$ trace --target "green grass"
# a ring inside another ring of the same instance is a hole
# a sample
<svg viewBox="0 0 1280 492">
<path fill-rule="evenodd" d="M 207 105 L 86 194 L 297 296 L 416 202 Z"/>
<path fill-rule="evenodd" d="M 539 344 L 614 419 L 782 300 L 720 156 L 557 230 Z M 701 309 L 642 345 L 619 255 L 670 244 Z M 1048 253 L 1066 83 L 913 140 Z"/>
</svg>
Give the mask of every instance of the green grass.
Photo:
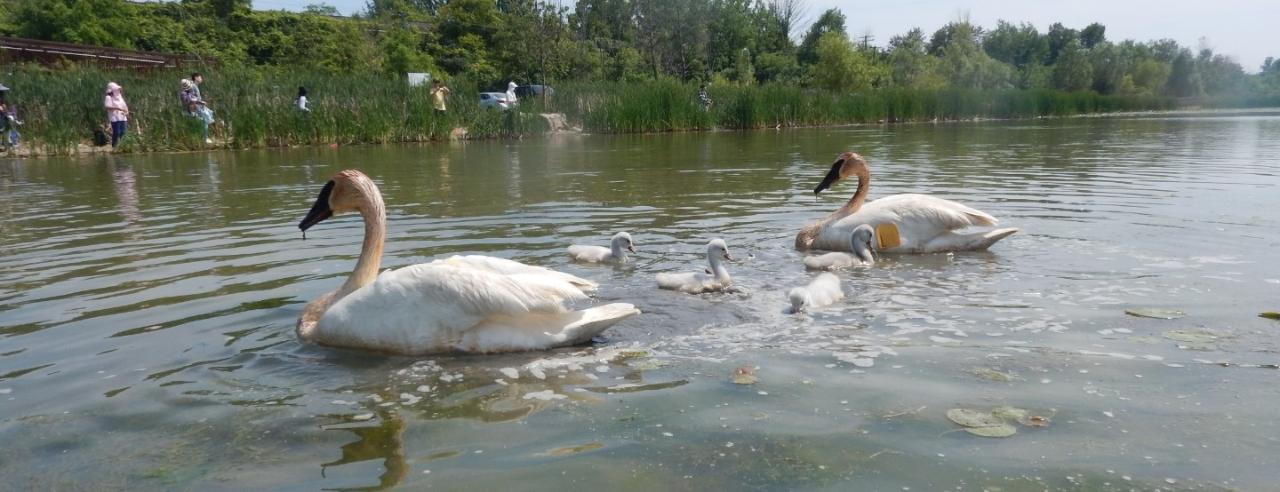
<svg viewBox="0 0 1280 492">
<path fill-rule="evenodd" d="M 835 93 L 784 85 L 709 87 L 714 106 L 705 110 L 697 103 L 697 85 L 668 79 L 632 83 L 610 82 L 572 82 L 557 84 L 554 98 L 525 100 L 518 111 L 505 113 L 479 108 L 477 85 L 465 80 L 451 80 L 450 112 L 442 116 L 433 111 L 427 88 L 409 88 L 403 79 L 377 74 L 335 75 L 279 68 L 245 68 L 208 73 L 202 90 L 219 120 L 210 131 L 219 145 L 232 148 L 332 144 L 366 144 L 447 140 L 455 127 L 466 127 L 469 138 L 506 138 L 543 132 L 546 125 L 536 112 L 563 112 L 571 123 L 593 133 L 622 133 L 833 125 L 861 123 L 1064 116 L 1100 112 L 1174 109 L 1177 101 L 1169 98 L 1039 90 L 939 90 L 883 89 L 859 93 Z M 12 89 L 9 100 L 21 110 L 23 141 L 52 154 L 69 153 L 90 139 L 94 127 L 107 124 L 102 104 L 104 87 L 109 80 L 122 84 L 132 113 L 128 134 L 120 152 L 204 149 L 197 120 L 184 114 L 179 103 L 179 81 L 186 74 L 175 71 L 112 71 L 81 67 L 50 69 L 20 65 L 4 80 Z M 307 86 L 312 113 L 301 113 L 292 106 L 298 85 Z M 1205 102 L 1228 107 L 1253 106 L 1266 101 L 1225 100 Z"/>
</svg>

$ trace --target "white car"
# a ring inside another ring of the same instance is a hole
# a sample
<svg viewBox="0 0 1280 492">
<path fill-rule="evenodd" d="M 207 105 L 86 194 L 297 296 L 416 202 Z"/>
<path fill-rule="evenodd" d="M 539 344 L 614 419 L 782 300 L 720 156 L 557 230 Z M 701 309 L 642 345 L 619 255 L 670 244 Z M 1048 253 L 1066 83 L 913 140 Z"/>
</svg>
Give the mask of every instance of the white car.
<svg viewBox="0 0 1280 492">
<path fill-rule="evenodd" d="M 509 110 L 513 105 L 509 100 L 508 102 L 506 93 L 498 92 L 483 92 L 479 94 L 480 100 L 480 106 L 483 108 L 495 109 L 503 111 Z"/>
</svg>

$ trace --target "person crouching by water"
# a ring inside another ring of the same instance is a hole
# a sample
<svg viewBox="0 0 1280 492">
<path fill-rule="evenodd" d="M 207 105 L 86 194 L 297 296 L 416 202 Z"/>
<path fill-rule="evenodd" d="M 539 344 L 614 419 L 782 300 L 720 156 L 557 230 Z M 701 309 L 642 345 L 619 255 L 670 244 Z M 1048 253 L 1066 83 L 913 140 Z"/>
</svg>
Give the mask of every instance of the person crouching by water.
<svg viewBox="0 0 1280 492">
<path fill-rule="evenodd" d="M 429 93 L 432 97 L 434 110 L 439 114 L 447 112 L 446 97 L 452 92 L 448 87 L 443 85 L 439 79 L 433 81 L 433 86 Z"/>
<path fill-rule="evenodd" d="M 202 135 L 206 144 L 212 144 L 208 131 L 210 126 L 214 121 L 214 113 L 208 106 L 206 102 L 202 99 L 198 85 L 203 79 L 199 73 L 194 73 L 191 79 L 182 79 L 181 84 L 182 88 L 181 97 L 184 108 L 188 115 L 200 119 L 202 123 Z"/>
<path fill-rule="evenodd" d="M 127 123 L 129 112 L 127 104 L 122 95 L 122 87 L 114 82 L 109 82 L 106 87 L 106 93 L 104 99 L 104 106 L 107 112 L 108 120 L 111 127 L 111 145 L 114 149 L 126 133 Z"/>
<path fill-rule="evenodd" d="M 297 97 L 295 101 L 296 107 L 299 111 L 307 113 L 311 111 L 308 107 L 308 101 L 307 97 L 308 93 L 305 87 L 299 85 Z"/>
</svg>

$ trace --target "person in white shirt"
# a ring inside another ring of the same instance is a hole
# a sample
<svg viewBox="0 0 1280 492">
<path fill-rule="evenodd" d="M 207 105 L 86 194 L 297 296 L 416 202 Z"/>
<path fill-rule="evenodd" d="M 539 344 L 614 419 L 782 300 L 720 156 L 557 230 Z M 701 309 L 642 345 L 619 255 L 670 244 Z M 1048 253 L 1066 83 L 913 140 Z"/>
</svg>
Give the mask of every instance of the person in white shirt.
<svg viewBox="0 0 1280 492">
<path fill-rule="evenodd" d="M 301 86 L 298 89 L 298 93 L 297 98 L 295 102 L 298 110 L 304 112 L 311 112 L 307 105 L 308 102 L 307 97 L 307 91 L 305 87 Z"/>
<path fill-rule="evenodd" d="M 106 89 L 106 93 L 104 99 L 104 106 L 107 112 L 108 118 L 111 128 L 111 145 L 114 149 L 123 137 L 126 131 L 127 123 L 129 112 L 127 104 L 124 99 L 122 93 L 122 87 L 114 82 L 108 82 Z"/>
</svg>

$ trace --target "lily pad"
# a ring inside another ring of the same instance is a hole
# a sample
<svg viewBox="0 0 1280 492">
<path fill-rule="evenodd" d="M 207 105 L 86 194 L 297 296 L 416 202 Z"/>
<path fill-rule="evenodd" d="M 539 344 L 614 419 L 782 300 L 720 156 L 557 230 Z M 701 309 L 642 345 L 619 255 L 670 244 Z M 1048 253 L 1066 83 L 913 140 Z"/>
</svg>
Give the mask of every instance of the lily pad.
<svg viewBox="0 0 1280 492">
<path fill-rule="evenodd" d="M 1171 309 L 1159 308 L 1135 308 L 1131 309 L 1127 309 L 1125 313 L 1132 316 L 1170 320 L 1185 317 L 1186 315 L 1183 311 Z"/>
<path fill-rule="evenodd" d="M 971 434 L 983 437 L 996 438 L 1002 438 L 1012 436 L 1017 432 L 1015 426 L 1004 424 L 995 426 L 977 427 L 969 427 L 963 430 Z"/>
<path fill-rule="evenodd" d="M 1274 320 L 1280 321 L 1280 312 L 1273 312 L 1270 311 L 1266 312 L 1259 313 L 1259 317 Z"/>
<path fill-rule="evenodd" d="M 958 425 L 971 428 L 990 427 L 996 427 L 1005 425 L 1004 420 L 992 414 L 968 409 L 949 409 L 946 414 L 947 418 Z"/>
<path fill-rule="evenodd" d="M 755 384 L 758 380 L 758 379 L 753 368 L 749 367 L 740 367 L 735 369 L 732 375 L 731 380 L 734 384 L 747 385 Z"/>
<path fill-rule="evenodd" d="M 992 415 L 1004 419 L 1008 419 L 1020 421 L 1026 418 L 1029 414 L 1028 410 L 1010 406 L 996 407 L 992 412 Z"/>
</svg>

